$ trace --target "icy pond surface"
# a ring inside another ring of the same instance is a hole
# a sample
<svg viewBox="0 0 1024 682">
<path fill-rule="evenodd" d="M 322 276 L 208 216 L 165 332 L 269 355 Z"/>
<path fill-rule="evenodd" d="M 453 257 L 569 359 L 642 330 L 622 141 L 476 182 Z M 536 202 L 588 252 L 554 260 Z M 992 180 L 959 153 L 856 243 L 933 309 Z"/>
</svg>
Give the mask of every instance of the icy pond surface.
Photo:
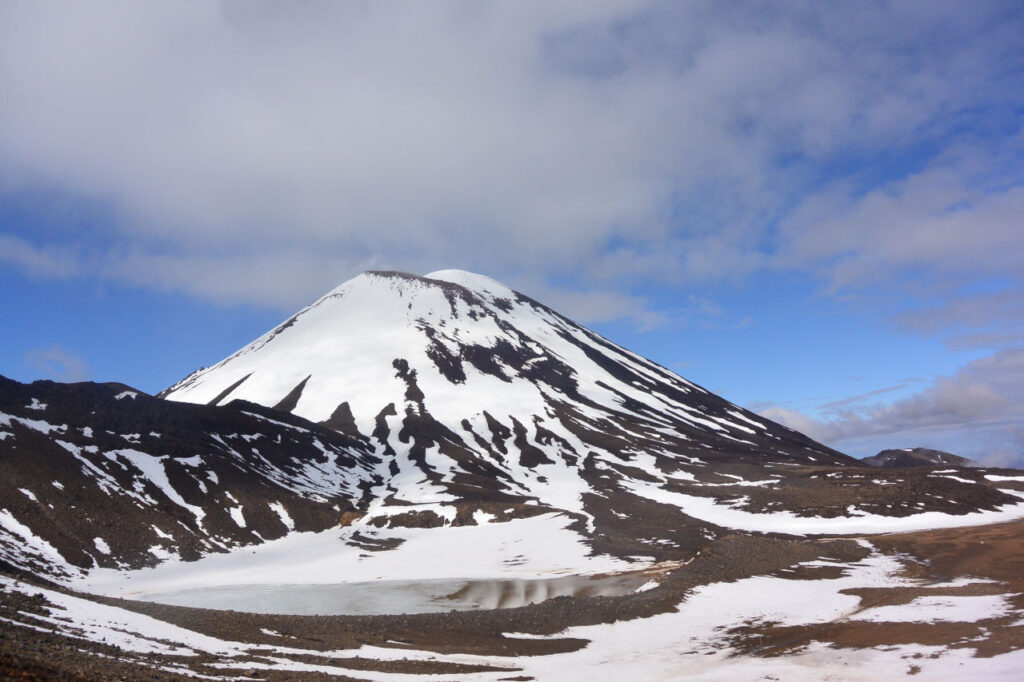
<svg viewBox="0 0 1024 682">
<path fill-rule="evenodd" d="M 510 608 L 537 603 L 556 597 L 617 596 L 635 592 L 650 581 L 645 575 L 633 574 L 595 577 L 573 576 L 532 580 L 513 579 L 485 580 L 450 579 L 377 581 L 320 585 L 291 585 L 287 584 L 222 586 L 133 595 L 133 599 L 173 605 L 269 614 L 310 615 L 376 615 L 445 612 L 455 610 Z"/>
</svg>

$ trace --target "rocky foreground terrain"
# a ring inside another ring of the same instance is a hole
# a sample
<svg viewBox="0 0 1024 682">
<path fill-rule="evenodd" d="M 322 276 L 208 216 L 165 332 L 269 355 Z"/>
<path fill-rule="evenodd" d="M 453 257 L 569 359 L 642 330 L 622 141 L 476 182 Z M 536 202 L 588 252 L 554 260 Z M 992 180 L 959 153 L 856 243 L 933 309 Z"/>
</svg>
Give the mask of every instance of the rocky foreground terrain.
<svg viewBox="0 0 1024 682">
<path fill-rule="evenodd" d="M 929 462 L 929 466 L 868 466 L 735 405 L 579 326 L 541 304 L 479 275 L 445 270 L 422 278 L 402 273 L 368 273 L 345 283 L 231 357 L 187 377 L 155 398 L 121 384 L 23 384 L 0 378 L 0 672 L 14 679 L 347 679 L 365 680 L 778 679 L 1018 679 L 1024 660 L 1024 472 Z"/>
</svg>

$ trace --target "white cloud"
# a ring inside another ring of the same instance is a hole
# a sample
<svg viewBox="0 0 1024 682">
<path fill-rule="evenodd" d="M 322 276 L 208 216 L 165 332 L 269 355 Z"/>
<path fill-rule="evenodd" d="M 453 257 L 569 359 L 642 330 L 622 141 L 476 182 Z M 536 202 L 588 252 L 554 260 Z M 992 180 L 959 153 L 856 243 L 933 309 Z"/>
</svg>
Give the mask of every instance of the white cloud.
<svg viewBox="0 0 1024 682">
<path fill-rule="evenodd" d="M 726 7 L 716 2 L 321 3 L 211 2 L 139 3 L 113 0 L 93 3 L 6 3 L 0 10 L 0 191 L 15 197 L 26 188 L 50 189 L 110 207 L 101 238 L 50 231 L 5 236 L 5 263 L 44 274 L 85 273 L 212 298 L 294 307 L 371 263 L 422 272 L 456 264 L 510 280 L 581 279 L 580 286 L 631 299 L 624 281 L 690 282 L 735 279 L 767 267 L 813 268 L 841 259 L 832 277 L 847 283 L 917 260 L 952 262 L 950 254 L 966 247 L 965 261 L 1017 266 L 1018 240 L 1004 228 L 1020 204 L 1019 188 L 983 193 L 969 176 L 943 179 L 929 172 L 868 194 L 831 189 L 806 203 L 787 226 L 784 254 L 774 253 L 772 225 L 832 167 L 956 135 L 964 112 L 1000 112 L 1019 104 L 1020 78 L 1006 72 L 1007 55 L 1019 52 L 1020 17 L 1012 3 L 929 3 L 926 10 L 812 3 Z M 965 205 L 936 218 L 927 201 L 953 187 Z M 869 238 L 908 212 L 916 220 L 893 239 Z M 984 224 L 994 246 L 954 238 L 968 225 Z M 815 240 L 825 229 L 835 236 L 825 248 Z M 605 301 L 603 310 L 635 306 Z M 855 223 L 835 212 L 850 209 Z"/>
<path fill-rule="evenodd" d="M 947 345 L 954 348 L 1005 347 L 1024 340 L 1024 297 L 1017 288 L 1008 288 L 997 291 L 975 294 L 963 294 L 943 300 L 934 305 L 917 310 L 903 312 L 894 322 L 899 329 L 930 335 L 945 335 Z"/>
<path fill-rule="evenodd" d="M 619 292 L 603 290 L 581 290 L 548 286 L 539 280 L 515 282 L 515 288 L 562 314 L 579 323 L 590 324 L 622 319 L 632 320 L 640 330 L 654 329 L 667 323 L 668 319 L 663 315 L 651 310 L 648 301 L 641 297 L 626 295 Z"/>
<path fill-rule="evenodd" d="M 28 350 L 23 357 L 23 363 L 27 366 L 42 373 L 44 378 L 65 382 L 85 381 L 88 377 L 88 372 L 85 362 L 81 357 L 59 345 L 54 345 L 50 347 Z"/>
<path fill-rule="evenodd" d="M 39 247 L 22 238 L 12 235 L 0 234 L 0 263 L 12 266 L 31 275 L 55 278 L 67 277 L 78 273 L 80 269 L 76 262 L 75 254 L 55 246 Z"/>
<path fill-rule="evenodd" d="M 971 171 L 976 164 L 993 165 L 975 154 L 949 163 L 938 162 L 920 172 L 886 184 L 859 195 L 843 182 L 806 199 L 782 224 L 784 244 L 781 253 L 787 265 L 816 267 L 834 289 L 862 287 L 867 283 L 900 281 L 909 275 L 919 283 L 925 273 L 934 282 L 951 275 L 1010 274 L 1024 272 L 1024 230 L 1020 230 L 1020 216 L 1024 214 L 1024 183 L 988 191 L 971 180 Z"/>
<path fill-rule="evenodd" d="M 827 443 L 835 440 L 837 429 L 831 425 L 797 411 L 780 406 L 772 405 L 758 410 L 759 414 L 765 417 L 802 433 L 820 442 Z"/>
<path fill-rule="evenodd" d="M 887 404 L 872 403 L 867 400 L 871 394 L 823 406 L 830 414 L 822 420 L 800 412 L 777 406 L 763 408 L 760 413 L 841 450 L 853 452 L 861 456 L 886 448 L 926 446 L 950 451 L 988 463 L 1024 465 L 1024 348 L 1003 350 L 970 363 L 952 375 L 937 377 L 929 386 L 909 396 Z"/>
</svg>

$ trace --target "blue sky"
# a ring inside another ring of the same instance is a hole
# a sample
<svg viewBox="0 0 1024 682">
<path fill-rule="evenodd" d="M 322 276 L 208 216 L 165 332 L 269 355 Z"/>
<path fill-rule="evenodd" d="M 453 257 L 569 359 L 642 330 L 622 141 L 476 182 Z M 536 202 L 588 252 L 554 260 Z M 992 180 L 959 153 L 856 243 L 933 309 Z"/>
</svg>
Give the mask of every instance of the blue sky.
<svg viewBox="0 0 1024 682">
<path fill-rule="evenodd" d="M 931 446 L 997 463 L 1024 464 L 1024 50 L 1024 13 L 1019 2 L 839 3 L 637 2 L 400 3 L 128 2 L 0 4 L 0 316 L 0 373 L 17 379 L 118 380 L 154 392 L 233 351 L 323 292 L 362 270 L 389 268 L 421 273 L 453 267 L 489 274 L 733 400 L 858 456 L 886 447 Z"/>
</svg>

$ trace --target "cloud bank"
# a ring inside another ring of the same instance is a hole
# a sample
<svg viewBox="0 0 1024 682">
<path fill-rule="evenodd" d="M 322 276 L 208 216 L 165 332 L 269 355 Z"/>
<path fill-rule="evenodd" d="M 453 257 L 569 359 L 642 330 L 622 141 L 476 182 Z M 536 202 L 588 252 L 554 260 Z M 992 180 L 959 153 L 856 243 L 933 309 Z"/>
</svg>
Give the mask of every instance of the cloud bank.
<svg viewBox="0 0 1024 682">
<path fill-rule="evenodd" d="M 734 284 L 763 274 L 806 277 L 828 295 L 876 309 L 899 330 L 944 338 L 951 348 L 1013 349 L 1024 343 L 1024 234 L 1019 221 L 1024 212 L 1024 11 L 1018 1 L 900 3 L 567 1 L 387 3 L 319 1 L 287 5 L 259 0 L 186 0 L 171 3 L 95 2 L 0 3 L 0 203 L 30 217 L 15 221 L 0 209 L 0 267 L 38 278 L 99 278 L 226 303 L 250 303 L 290 311 L 361 270 L 384 267 L 424 272 L 452 266 L 486 272 L 588 323 L 628 317 L 640 328 L 658 327 L 667 317 L 643 292 L 674 289 L 693 325 L 715 317 L 716 302 L 687 295 L 693 285 Z M 801 427 L 837 444 L 875 436 L 1000 422 L 987 431 L 1011 442 L 1022 396 L 997 376 L 1016 355 L 999 353 L 888 407 L 847 409 Z"/>
<path fill-rule="evenodd" d="M 0 235 L 1 262 L 41 276 L 94 275 L 207 298 L 292 308 L 360 270 L 376 266 L 422 271 L 455 265 L 545 287 L 553 273 L 575 278 L 579 310 L 596 319 L 627 313 L 618 296 L 640 279 L 673 285 L 741 277 L 767 268 L 811 271 L 832 287 L 861 287 L 907 268 L 960 276 L 1019 271 L 1024 251 L 1013 217 L 1024 208 L 1022 177 L 991 171 L 1020 161 L 1022 75 L 1006 64 L 1019 58 L 1024 21 L 1017 2 L 837 5 L 706 2 L 327 3 L 211 2 L 142 3 L 109 0 L 93 3 L 5 3 L 0 10 L 0 191 L 10 198 L 31 190 L 54 202 L 99 204 L 106 216 L 85 233 L 62 226 Z M 965 132 L 965 121 L 986 131 L 987 140 Z M 583 303 L 580 290 L 596 290 L 595 299 Z"/>
<path fill-rule="evenodd" d="M 46 348 L 33 349 L 25 353 L 22 360 L 25 365 L 39 371 L 44 377 L 54 380 L 65 382 L 76 382 L 88 379 L 89 373 L 85 362 L 81 357 L 59 345 L 54 345 Z"/>
<path fill-rule="evenodd" d="M 825 419 L 817 419 L 787 408 L 776 406 L 762 409 L 761 414 L 842 450 L 865 456 L 890 447 L 931 447 L 955 451 L 985 464 L 1008 466 L 1024 466 L 1024 348 L 1004 350 L 970 363 L 952 375 L 939 377 L 923 390 L 889 404 L 873 404 L 868 396 L 823 407 L 831 415 Z"/>
</svg>

